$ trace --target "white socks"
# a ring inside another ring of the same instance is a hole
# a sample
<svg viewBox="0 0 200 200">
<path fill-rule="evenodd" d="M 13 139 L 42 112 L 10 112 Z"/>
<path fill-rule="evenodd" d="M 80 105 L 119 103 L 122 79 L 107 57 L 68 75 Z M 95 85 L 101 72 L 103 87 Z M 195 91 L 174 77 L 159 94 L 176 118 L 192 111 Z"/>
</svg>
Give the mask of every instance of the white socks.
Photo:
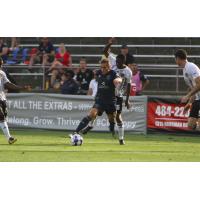
<svg viewBox="0 0 200 200">
<path fill-rule="evenodd" d="M 119 140 L 123 140 L 124 138 L 124 125 L 122 124 L 118 124 L 118 130 Z"/>
<path fill-rule="evenodd" d="M 4 134 L 7 139 L 7 140 L 11 137 L 8 127 L 6 120 L 5 122 L 0 122 L 0 126 Z"/>
</svg>

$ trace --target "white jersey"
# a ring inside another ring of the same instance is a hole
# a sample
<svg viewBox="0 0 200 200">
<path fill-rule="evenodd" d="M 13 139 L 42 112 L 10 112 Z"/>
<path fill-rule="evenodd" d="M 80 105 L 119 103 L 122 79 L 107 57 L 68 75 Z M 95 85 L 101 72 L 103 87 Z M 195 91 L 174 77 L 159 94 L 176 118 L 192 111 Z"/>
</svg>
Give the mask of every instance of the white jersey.
<svg viewBox="0 0 200 200">
<path fill-rule="evenodd" d="M 200 77 L 200 70 L 197 65 L 193 64 L 195 63 L 189 62 L 187 60 L 185 67 L 183 69 L 183 74 L 185 82 L 191 89 L 195 87 L 196 86 L 195 79 L 198 77 Z M 197 92 L 195 96 L 196 98 L 194 99 L 199 100 L 200 100 L 200 92 Z"/>
<path fill-rule="evenodd" d="M 1 69 L 0 71 L 0 100 L 4 101 L 5 99 L 6 101 L 6 97 L 4 91 L 4 84 L 7 84 L 5 83 L 10 82 L 7 77 L 5 73 L 5 71 L 4 73 Z"/>
<path fill-rule="evenodd" d="M 116 55 L 112 53 L 109 53 L 108 57 L 107 58 L 104 54 L 102 58 L 103 59 L 105 59 L 103 58 L 108 59 L 110 65 L 112 70 L 116 70 L 117 69 L 116 62 Z"/>
<path fill-rule="evenodd" d="M 90 81 L 89 88 L 90 89 L 92 89 L 92 97 L 95 97 L 97 93 L 98 83 L 96 80 L 97 79 L 93 79 Z"/>
<path fill-rule="evenodd" d="M 132 76 L 132 72 L 129 67 L 126 66 L 125 68 L 121 69 L 118 68 L 115 70 L 119 75 L 122 79 L 122 82 L 119 88 L 116 89 L 116 96 L 121 97 L 123 97 L 126 92 L 126 89 L 129 82 L 131 85 Z"/>
</svg>

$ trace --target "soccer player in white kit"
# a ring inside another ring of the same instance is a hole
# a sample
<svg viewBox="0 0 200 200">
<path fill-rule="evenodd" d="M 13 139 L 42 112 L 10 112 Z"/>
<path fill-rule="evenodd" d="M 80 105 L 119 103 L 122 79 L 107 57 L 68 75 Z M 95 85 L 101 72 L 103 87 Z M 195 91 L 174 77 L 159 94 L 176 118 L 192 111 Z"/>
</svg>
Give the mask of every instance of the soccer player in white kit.
<svg viewBox="0 0 200 200">
<path fill-rule="evenodd" d="M 175 59 L 176 63 L 179 67 L 183 68 L 183 74 L 185 82 L 189 87 L 189 91 L 181 100 L 182 103 L 186 103 L 184 111 L 185 110 L 186 111 L 190 108 L 191 108 L 190 113 L 188 120 L 188 128 L 190 128 L 192 130 L 196 130 L 197 126 L 198 119 L 200 118 L 200 92 L 200 70 L 198 67 L 198 66 L 191 62 L 188 62 L 187 58 L 187 54 L 185 50 L 180 49 L 176 51 L 175 55 Z"/>
<path fill-rule="evenodd" d="M 17 140 L 16 138 L 12 137 L 9 131 L 8 125 L 6 119 L 7 115 L 7 111 L 6 98 L 4 91 L 4 87 L 9 88 L 7 89 L 12 89 L 19 90 L 24 88 L 19 86 L 18 86 L 10 82 L 7 77 L 4 71 L 2 71 L 3 60 L 0 57 L 0 127 L 2 130 L 9 144 L 12 144 L 16 142 Z"/>
</svg>

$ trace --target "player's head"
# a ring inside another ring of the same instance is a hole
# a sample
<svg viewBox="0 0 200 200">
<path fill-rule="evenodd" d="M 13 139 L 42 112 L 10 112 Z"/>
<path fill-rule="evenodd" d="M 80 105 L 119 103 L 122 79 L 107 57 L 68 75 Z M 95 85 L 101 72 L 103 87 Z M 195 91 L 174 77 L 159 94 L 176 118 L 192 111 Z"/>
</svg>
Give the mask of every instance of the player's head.
<svg viewBox="0 0 200 200">
<path fill-rule="evenodd" d="M 125 59 L 124 55 L 121 54 L 116 57 L 116 62 L 117 68 L 124 68 L 125 60 Z"/>
<path fill-rule="evenodd" d="M 101 67 L 100 65 L 102 73 L 105 74 L 109 72 L 110 71 L 110 67 L 109 62 L 107 59 L 103 59 L 102 61 L 101 59 Z"/>
<path fill-rule="evenodd" d="M 3 64 L 3 60 L 0 56 L 0 68 L 2 68 Z"/>
<path fill-rule="evenodd" d="M 80 69 L 86 69 L 87 65 L 86 59 L 87 58 L 83 57 L 80 59 L 79 66 L 80 64 Z"/>
<path fill-rule="evenodd" d="M 174 55 L 175 55 L 175 61 L 178 66 L 183 67 L 185 66 L 185 63 L 187 59 L 187 52 L 185 50 L 181 49 L 180 49 L 176 51 Z"/>
<path fill-rule="evenodd" d="M 121 54 L 125 56 L 126 54 L 127 56 L 129 49 L 128 51 L 128 46 L 125 44 L 124 43 L 121 47 Z"/>
</svg>

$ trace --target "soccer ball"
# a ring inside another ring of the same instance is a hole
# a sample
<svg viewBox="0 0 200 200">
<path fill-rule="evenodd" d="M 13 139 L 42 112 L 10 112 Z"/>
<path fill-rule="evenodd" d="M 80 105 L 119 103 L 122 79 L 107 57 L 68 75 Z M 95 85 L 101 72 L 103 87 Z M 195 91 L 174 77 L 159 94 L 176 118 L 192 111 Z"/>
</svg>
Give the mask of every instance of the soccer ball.
<svg viewBox="0 0 200 200">
<path fill-rule="evenodd" d="M 78 134 L 75 134 L 71 136 L 71 142 L 72 146 L 81 146 L 83 143 L 83 137 L 82 136 Z"/>
</svg>

